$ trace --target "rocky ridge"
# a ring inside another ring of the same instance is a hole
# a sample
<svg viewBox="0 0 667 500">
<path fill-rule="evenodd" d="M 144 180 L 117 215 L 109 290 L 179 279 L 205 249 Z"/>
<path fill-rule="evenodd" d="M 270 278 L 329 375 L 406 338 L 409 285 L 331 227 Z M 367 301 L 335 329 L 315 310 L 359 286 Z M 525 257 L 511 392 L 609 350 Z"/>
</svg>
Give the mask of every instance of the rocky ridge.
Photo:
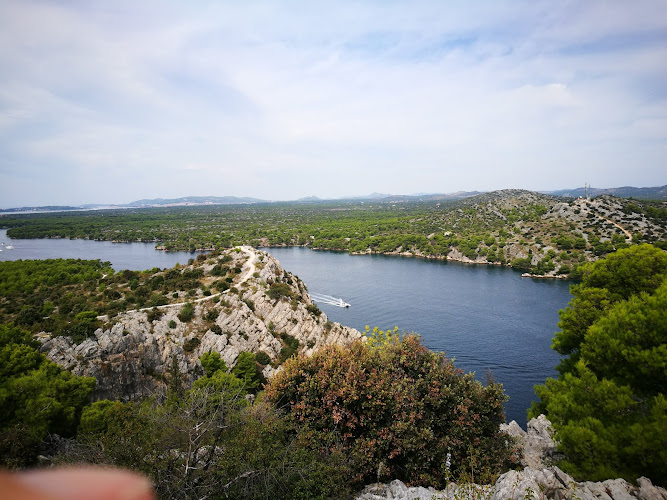
<svg viewBox="0 0 667 500">
<path fill-rule="evenodd" d="M 502 427 L 504 431 L 518 439 L 524 452 L 522 462 L 523 470 L 511 470 L 500 476 L 494 485 L 460 484 L 450 483 L 445 490 L 438 491 L 433 488 L 409 487 L 400 481 L 395 480 L 387 484 L 378 484 L 368 485 L 354 500 L 536 500 L 540 499 L 567 500 L 667 500 L 667 491 L 663 488 L 655 486 L 648 478 L 642 477 L 638 478 L 635 486 L 622 479 L 611 479 L 600 482 L 578 482 L 554 465 L 548 465 L 559 458 L 552 436 L 553 430 L 550 423 L 543 414 L 529 422 L 525 431 L 514 421 Z"/>
<path fill-rule="evenodd" d="M 112 318 L 100 317 L 106 324 L 77 346 L 69 337 L 52 337 L 47 333 L 41 334 L 42 350 L 50 359 L 77 375 L 92 376 L 98 380 L 94 398 L 132 400 L 147 396 L 163 389 L 171 372 L 178 372 L 187 387 L 203 373 L 199 359 L 206 352 L 217 352 L 231 369 L 241 352 L 266 353 L 272 362 L 262 367 L 262 374 L 268 379 L 277 370 L 287 347 L 285 339 L 298 341 L 298 352 L 309 353 L 325 345 L 350 341 L 361 337 L 361 332 L 329 321 L 312 302 L 304 284 L 300 279 L 282 268 L 277 260 L 265 252 L 245 247 L 224 253 L 233 257 L 231 265 L 242 267 L 244 272 L 235 277 L 231 289 L 205 297 L 200 290 L 189 301 L 149 308 L 123 312 Z M 201 268 L 204 280 L 211 279 L 210 274 L 216 263 L 214 259 L 193 263 L 184 271 Z M 178 317 L 188 302 L 195 310 L 192 319 L 183 321 Z M 268 294 L 273 284 L 280 284 L 280 296 Z"/>
<path fill-rule="evenodd" d="M 630 243 L 636 238 L 647 242 L 664 241 L 667 236 L 667 227 L 658 219 L 649 217 L 630 200 L 603 195 L 593 199 L 569 199 L 516 189 L 507 189 L 484 194 L 459 201 L 455 219 L 443 217 L 442 225 L 451 228 L 443 233 L 447 237 L 458 234 L 461 221 L 478 219 L 480 227 L 485 227 L 495 241 L 489 246 L 482 240 L 475 252 L 465 252 L 456 247 L 450 248 L 447 254 L 428 254 L 416 248 L 399 248 L 394 251 L 378 253 L 446 260 L 472 264 L 484 264 L 514 266 L 516 259 L 525 260 L 526 269 L 532 267 L 524 276 L 536 278 L 568 278 L 572 269 L 581 263 L 594 261 L 615 248 Z M 377 253 L 369 249 L 353 253 L 361 254 Z M 428 240 L 436 236 L 435 232 L 428 235 Z M 504 226 L 501 230 L 495 229 L 499 225 Z"/>
</svg>

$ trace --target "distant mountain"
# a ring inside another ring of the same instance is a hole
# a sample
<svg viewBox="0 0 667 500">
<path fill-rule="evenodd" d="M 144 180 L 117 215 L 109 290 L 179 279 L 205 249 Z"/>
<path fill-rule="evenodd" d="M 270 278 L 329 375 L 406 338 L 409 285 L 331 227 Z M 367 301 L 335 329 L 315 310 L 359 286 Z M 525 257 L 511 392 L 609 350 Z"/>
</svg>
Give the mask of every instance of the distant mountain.
<svg viewBox="0 0 667 500">
<path fill-rule="evenodd" d="M 588 188 L 589 196 L 594 197 L 605 194 L 623 198 L 628 198 L 630 197 L 639 199 L 662 200 L 667 200 L 667 184 L 659 187 L 650 187 L 640 188 L 627 186 L 615 188 Z M 577 198 L 585 196 L 585 188 L 581 187 L 580 188 L 568 189 L 553 191 L 541 191 L 542 193 L 551 195 Z"/>
<path fill-rule="evenodd" d="M 468 192 L 460 191 L 453 193 L 428 193 L 430 194 L 422 193 L 407 195 L 397 195 L 378 193 L 373 193 L 366 196 L 350 197 L 340 198 L 340 200 L 365 200 L 370 201 L 393 202 L 427 201 L 450 200 L 454 200 L 466 198 L 482 194 L 482 192 L 476 191 Z"/>
<path fill-rule="evenodd" d="M 6 213 L 10 212 L 14 213 L 21 212 L 19 213 L 40 212 L 47 212 L 51 211 L 55 212 L 66 211 L 70 211 L 81 210 L 81 207 L 63 206 L 42 206 L 40 207 L 20 207 L 16 208 L 0 209 L 0 213 Z"/>
<path fill-rule="evenodd" d="M 214 197 L 216 196 L 190 196 L 186 197 L 167 199 L 160 198 L 152 199 L 144 199 L 132 202 L 126 205 L 132 207 L 148 207 L 171 206 L 194 205 L 213 205 L 236 204 L 263 203 L 267 201 L 259 199 L 246 197 L 241 198 L 232 196 Z"/>
<path fill-rule="evenodd" d="M 19 213 L 48 212 L 134 208 L 211 205 L 228 205 L 272 203 L 272 201 L 249 197 L 221 196 L 188 196 L 177 198 L 168 198 L 142 199 L 126 204 L 88 204 L 77 206 L 52 206 L 24 207 L 0 209 L 0 214 Z M 408 195 L 395 195 L 375 192 L 365 196 L 345 197 L 335 199 L 327 198 L 320 198 L 314 195 L 282 203 L 321 203 L 341 201 L 356 202 L 366 201 L 377 203 L 402 203 L 425 201 L 451 201 L 464 199 L 480 195 L 485 193 L 478 191 L 460 191 L 452 193 L 420 193 Z M 640 188 L 627 186 L 615 188 L 588 188 L 589 196 L 594 197 L 605 194 L 623 198 L 630 198 L 667 201 L 667 185 L 656 187 L 648 187 Z M 540 191 L 546 195 L 575 198 L 584 196 L 584 187 L 551 191 Z"/>
</svg>

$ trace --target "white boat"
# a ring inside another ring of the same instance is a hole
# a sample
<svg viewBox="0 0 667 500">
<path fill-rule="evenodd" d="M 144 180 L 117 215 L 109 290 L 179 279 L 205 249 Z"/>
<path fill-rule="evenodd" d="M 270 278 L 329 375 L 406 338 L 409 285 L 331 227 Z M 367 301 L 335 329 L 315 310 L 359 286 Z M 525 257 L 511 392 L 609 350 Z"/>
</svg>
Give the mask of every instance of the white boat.
<svg viewBox="0 0 667 500">
<path fill-rule="evenodd" d="M 7 245 L 5 248 L 9 250 L 13 249 L 14 247 L 11 245 Z"/>
<path fill-rule="evenodd" d="M 347 308 L 351 306 L 349 303 L 344 302 L 342 298 L 338 298 L 328 295 L 315 293 L 311 293 L 311 299 L 316 302 L 344 308 Z"/>
</svg>

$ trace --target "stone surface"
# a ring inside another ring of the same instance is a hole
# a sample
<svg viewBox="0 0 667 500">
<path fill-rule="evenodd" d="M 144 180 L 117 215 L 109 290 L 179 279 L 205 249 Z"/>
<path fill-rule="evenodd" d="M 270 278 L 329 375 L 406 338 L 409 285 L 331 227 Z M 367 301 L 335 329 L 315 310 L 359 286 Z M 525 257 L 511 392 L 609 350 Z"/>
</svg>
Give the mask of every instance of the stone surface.
<svg viewBox="0 0 667 500">
<path fill-rule="evenodd" d="M 238 294 L 228 291 L 219 295 L 219 302 L 214 301 L 214 296 L 191 299 L 196 310 L 193 319 L 186 323 L 180 321 L 177 316 L 184 304 L 161 306 L 162 318 L 148 321 L 147 311 L 139 310 L 122 313 L 110 320 L 105 317 L 106 325 L 95 332 L 94 336 L 75 346 L 68 337 L 39 336 L 42 342 L 41 350 L 53 361 L 77 375 L 93 376 L 98 380 L 94 397 L 127 400 L 144 397 L 163 389 L 166 381 L 175 368 L 180 372 L 184 384 L 188 386 L 203 373 L 199 359 L 205 352 L 218 352 L 229 368 L 233 367 L 241 352 L 265 352 L 273 360 L 277 359 L 283 346 L 280 338 L 282 334 L 290 335 L 299 341 L 299 351 L 307 354 L 325 345 L 348 342 L 363 336 L 357 330 L 327 321 L 326 314 L 315 315 L 306 309 L 312 303 L 305 286 L 297 277 L 283 270 L 277 260 L 268 254 L 244 247 L 246 253 L 232 252 L 238 266 L 243 265 L 244 271 L 233 285 L 239 290 Z M 294 298 L 271 299 L 267 294 L 270 284 L 276 281 L 287 283 Z M 277 369 L 268 364 L 263 370 L 264 377 L 270 378 Z M 207 321 L 205 316 L 211 309 L 219 313 L 215 322 Z M 211 329 L 215 323 L 222 330 L 222 334 L 215 334 Z M 170 321 L 175 322 L 176 328 L 169 328 Z"/>
<path fill-rule="evenodd" d="M 527 425 L 527 429 L 525 432 L 515 421 L 501 425 L 501 430 L 518 439 L 523 451 L 521 462 L 522 466 L 536 469 L 540 469 L 552 463 L 561 456 L 556 449 L 556 444 L 552 438 L 553 430 L 550 423 L 543 414 L 538 417 L 531 419 Z"/>
<path fill-rule="evenodd" d="M 458 484 L 449 483 L 445 490 L 438 491 L 432 488 L 408 487 L 400 481 L 395 480 L 388 484 L 375 484 L 367 486 L 356 498 L 356 500 L 411 500 L 415 499 L 462 500 L 636 500 L 667 500 L 667 491 L 663 488 L 654 486 L 650 480 L 644 477 L 637 479 L 637 487 L 622 479 L 612 479 L 601 482 L 577 482 L 567 474 L 555 466 L 545 467 L 543 462 L 550 462 L 557 457 L 555 444 L 552 438 L 553 429 L 550 422 L 543 414 L 538 417 L 530 420 L 525 431 L 514 421 L 501 425 L 501 430 L 518 439 L 524 450 L 523 470 L 511 470 L 500 476 L 494 485 Z"/>
<path fill-rule="evenodd" d="M 578 500 L 667 500 L 667 492 L 664 488 L 656 487 L 647 478 L 639 478 L 637 482 L 639 486 L 634 486 L 622 479 L 615 479 L 597 483 L 589 482 L 578 483 L 556 466 L 542 469 L 533 469 L 527 468 L 522 471 L 513 470 L 501 475 L 494 485 L 479 486 L 474 484 L 460 485 L 450 483 L 445 490 L 438 491 L 432 488 L 408 487 L 400 481 L 395 480 L 388 484 L 375 484 L 367 486 L 356 498 L 356 500 L 432 500 Z"/>
</svg>

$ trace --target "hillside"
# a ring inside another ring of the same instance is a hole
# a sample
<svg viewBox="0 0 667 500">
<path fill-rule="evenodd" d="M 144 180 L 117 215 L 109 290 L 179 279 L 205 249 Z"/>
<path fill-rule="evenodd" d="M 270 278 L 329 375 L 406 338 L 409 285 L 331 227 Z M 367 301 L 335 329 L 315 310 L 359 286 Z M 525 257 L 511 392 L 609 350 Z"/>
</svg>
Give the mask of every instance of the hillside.
<svg viewBox="0 0 667 500">
<path fill-rule="evenodd" d="M 361 337 L 359 331 L 331 322 L 311 301 L 305 286 L 297 277 L 283 270 L 277 260 L 263 252 L 243 247 L 199 258 L 188 265 L 162 271 L 142 273 L 125 272 L 114 275 L 91 275 L 68 286 L 70 292 L 86 298 L 73 306 L 66 300 L 50 299 L 51 309 L 48 319 L 29 315 L 31 298 L 49 295 L 46 284 L 15 294 L 4 293 L 0 303 L 3 321 L 14 320 L 39 332 L 37 336 L 42 343 L 41 350 L 53 361 L 77 375 L 94 376 L 97 380 L 94 398 L 133 400 L 150 395 L 162 388 L 175 369 L 187 387 L 203 373 L 199 359 L 206 352 L 218 352 L 229 367 L 234 367 L 241 352 L 264 353 L 264 361 L 258 367 L 264 377 L 269 378 L 280 364 L 296 352 L 310 353 L 328 344 L 344 342 Z M 85 307 L 100 310 L 103 302 L 116 304 L 99 317 L 76 311 Z M 4 262 L 2 268 L 17 267 L 14 262 Z"/>
<path fill-rule="evenodd" d="M 3 216 L 2 221 L 10 237 L 21 238 L 63 237 L 118 241 L 156 241 L 163 250 L 215 250 L 239 245 L 266 246 L 306 246 L 314 249 L 347 251 L 356 254 L 396 254 L 474 263 L 512 266 L 538 276 L 576 276 L 576 267 L 633 243 L 648 242 L 664 247 L 667 233 L 667 209 L 662 202 L 632 200 L 604 195 L 591 200 L 562 198 L 523 190 L 502 190 L 453 201 L 428 199 L 423 201 L 388 200 L 360 201 L 181 207 L 119 210 L 115 211 Z"/>
<path fill-rule="evenodd" d="M 613 188 L 588 188 L 588 195 L 595 197 L 606 194 L 617 197 L 642 199 L 647 200 L 659 200 L 663 201 L 667 200 L 667 185 L 662 186 L 640 188 L 628 186 Z M 545 194 L 568 197 L 584 197 L 586 194 L 586 189 L 582 187 L 581 188 L 567 189 L 545 192 Z"/>
</svg>

